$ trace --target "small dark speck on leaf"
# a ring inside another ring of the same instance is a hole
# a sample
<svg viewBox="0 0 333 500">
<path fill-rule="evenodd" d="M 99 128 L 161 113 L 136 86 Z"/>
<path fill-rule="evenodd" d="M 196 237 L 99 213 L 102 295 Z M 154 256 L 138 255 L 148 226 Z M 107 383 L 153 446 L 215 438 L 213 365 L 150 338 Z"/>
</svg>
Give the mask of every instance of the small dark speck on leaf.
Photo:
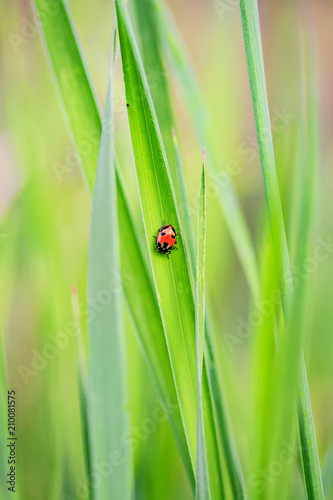
<svg viewBox="0 0 333 500">
<path fill-rule="evenodd" d="M 127 104 L 126 104 L 128 108 L 129 106 L 128 102 Z"/>
</svg>

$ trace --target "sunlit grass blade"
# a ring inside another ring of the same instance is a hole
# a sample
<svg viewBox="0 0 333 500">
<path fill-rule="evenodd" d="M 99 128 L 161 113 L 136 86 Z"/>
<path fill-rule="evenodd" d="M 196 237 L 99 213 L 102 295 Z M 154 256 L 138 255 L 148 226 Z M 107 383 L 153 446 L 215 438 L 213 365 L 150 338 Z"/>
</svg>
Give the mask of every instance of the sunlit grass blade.
<svg viewBox="0 0 333 500">
<path fill-rule="evenodd" d="M 166 142 L 166 151 L 168 159 L 173 161 L 173 152 L 168 146 L 169 125 L 173 122 L 173 117 L 169 88 L 168 75 L 162 61 L 162 32 L 164 28 L 157 23 L 160 15 L 156 9 L 157 5 L 154 1 L 147 0 L 143 3 L 136 0 L 134 2 L 136 18 L 137 32 L 140 39 L 140 44 L 145 70 L 148 75 L 148 82 L 161 131 L 162 137 Z M 215 420 L 216 430 L 226 458 L 227 467 L 234 495 L 238 498 L 243 498 L 243 484 L 237 458 L 227 422 L 226 411 L 221 391 L 221 387 L 216 370 L 216 361 L 207 317 L 206 337 L 208 358 L 206 363 L 211 393 L 214 401 L 214 409 L 213 416 Z M 188 251 L 189 258 L 193 275 L 196 267 L 195 249 L 190 207 L 185 183 L 178 142 L 175 131 L 173 131 L 174 146 L 176 154 L 176 163 L 177 169 L 173 176 L 177 176 L 176 183 L 178 187 L 181 200 L 180 211 L 180 217 L 185 223 L 183 229 Z M 190 92 L 196 88 L 190 77 L 188 83 Z M 166 95 L 161 96 L 160 88 L 167 89 Z M 198 92 L 196 102 L 201 103 L 201 97 Z M 184 71 L 190 74 L 190 70 L 184 66 Z M 202 125 L 200 118 L 197 125 Z M 191 118 L 196 120 L 197 116 Z"/>
<path fill-rule="evenodd" d="M 281 260 L 282 270 L 282 301 L 287 324 L 291 320 L 294 297 L 293 285 L 290 279 L 291 273 L 278 183 L 276 171 L 268 105 L 261 40 L 257 0 L 241 0 L 240 7 L 243 32 L 248 69 L 259 147 L 260 156 L 273 243 L 278 260 Z M 309 498 L 323 499 L 323 490 L 310 401 L 305 369 L 302 369 L 301 395 L 299 403 L 300 437 L 302 445 L 302 455 L 305 477 Z"/>
<path fill-rule="evenodd" d="M 194 303 L 179 219 L 175 204 L 167 166 L 159 131 L 156 127 L 156 120 L 143 70 L 129 24 L 128 16 L 123 3 L 116 1 L 116 7 L 119 37 L 122 59 L 129 124 L 138 185 L 147 241 L 157 293 L 179 400 L 186 433 L 193 460 L 195 454 L 196 412 L 192 412 L 196 405 L 195 356 L 194 336 Z M 179 234 L 177 238 L 179 252 L 174 252 L 169 260 L 154 252 L 153 236 L 164 221 L 174 226 Z"/>
<path fill-rule="evenodd" d="M 166 75 L 167 69 L 164 64 L 160 38 L 161 39 L 160 28 L 152 0 L 134 0 L 132 3 L 133 7 L 137 38 L 139 45 L 141 58 L 144 66 L 151 95 L 158 121 L 164 145 L 172 179 L 175 190 L 176 199 L 180 208 L 180 216 L 183 217 L 182 208 L 182 193 L 179 177 L 177 171 L 176 151 L 172 135 L 172 130 L 175 126 L 172 110 L 170 91 Z M 183 224 L 186 221 L 182 219 Z"/>
<path fill-rule="evenodd" d="M 165 49 L 180 85 L 185 102 L 199 142 L 206 145 L 206 150 L 212 155 L 213 149 L 210 145 L 211 141 L 207 131 L 208 113 L 196 81 L 196 77 L 192 69 L 183 44 L 177 33 L 177 29 L 164 3 L 152 0 Z M 217 167 L 218 161 L 214 156 L 209 163 L 209 174 L 218 192 L 220 205 L 230 234 L 250 288 L 255 298 L 259 297 L 259 278 L 255 253 L 248 227 L 230 177 L 226 182 L 222 179 Z"/>
<path fill-rule="evenodd" d="M 195 461 L 196 421 L 196 404 L 195 349 L 193 333 L 195 328 L 193 295 L 182 235 L 182 231 L 176 207 L 166 159 L 158 124 L 141 60 L 136 47 L 127 12 L 122 2 L 116 1 L 116 7 L 120 45 L 122 57 L 128 115 L 138 186 L 150 257 L 172 366 L 181 410 L 192 460 Z M 160 219 L 173 224 L 180 233 L 177 238 L 179 251 L 172 255 L 169 262 L 162 256 L 154 253 L 153 246 L 150 242 L 151 235 L 158 229 Z M 205 423 L 211 435 L 216 441 L 214 419 L 210 417 Z M 210 399 L 209 386 L 204 384 L 205 399 L 209 403 Z M 212 469 L 209 481 L 216 484 L 216 474 Z M 215 460 L 215 464 L 218 468 L 219 456 Z"/>
<path fill-rule="evenodd" d="M 92 205 L 88 265 L 88 307 L 91 312 L 89 319 L 88 389 L 88 419 L 92 469 L 98 470 L 102 463 L 112 463 L 112 457 L 117 456 L 117 466 L 107 474 L 100 474 L 100 480 L 92 483 L 95 500 L 103 500 L 109 496 L 114 499 L 125 500 L 130 498 L 132 481 L 131 476 L 131 460 L 129 444 L 124 438 L 129 432 L 129 420 L 126 408 L 127 404 L 127 388 L 124 346 L 124 332 L 121 307 L 122 301 L 122 290 L 110 286 L 115 277 L 119 277 L 119 264 L 118 231 L 114 142 L 113 131 L 113 111 L 112 70 L 110 75 L 106 101 L 100 146 Z M 98 311 L 94 310 L 96 301 L 105 290 L 112 294 L 107 305 L 102 306 Z"/>
<path fill-rule="evenodd" d="M 184 431 L 184 425 L 181 418 L 175 386 L 166 344 L 154 287 L 152 283 L 151 274 L 147 268 L 144 248 L 141 244 L 125 192 L 118 166 L 116 170 L 117 186 L 118 222 L 120 232 L 121 274 L 121 282 L 139 340 L 155 386 L 171 425 L 192 486 L 194 482 L 194 470 L 190 458 Z M 59 5 L 58 14 L 50 18 L 42 15 L 40 21 L 46 41 L 46 46 L 59 94 L 70 131 L 79 152 L 81 152 L 79 138 L 85 135 L 85 129 L 90 130 L 92 138 L 99 137 L 101 129 L 101 119 L 94 95 L 88 78 L 83 60 L 67 9 L 63 5 L 62 0 L 57 0 L 55 5 Z M 81 154 L 83 172 L 91 194 L 93 189 L 94 177 L 91 172 L 93 162 L 89 156 Z M 75 80 L 76 99 L 62 99 L 67 89 L 61 77 L 65 73 L 69 81 Z M 56 53 L 59 49 L 57 40 L 52 39 L 60 30 L 64 31 L 60 55 Z M 86 128 L 83 120 L 81 130 L 75 131 L 82 123 L 76 119 L 77 115 L 89 117 L 90 123 Z M 91 140 L 91 147 L 94 152 L 93 156 L 97 159 L 99 140 Z M 44 14 L 39 1 L 36 5 L 37 14 Z M 120 280 L 116 277 L 113 285 L 119 289 Z M 137 297 L 146 297 L 142 303 Z M 74 59 L 70 56 L 73 53 L 77 55 Z M 54 23 L 62 26 L 53 27 Z"/>
<path fill-rule="evenodd" d="M 50 60 L 51 66 L 58 84 L 57 89 L 60 93 L 64 108 L 72 110 L 71 116 L 66 116 L 70 120 L 69 127 L 75 143 L 82 146 L 93 143 L 92 148 L 85 148 L 84 163 L 86 181 L 91 191 L 94 182 L 97 160 L 98 146 L 100 138 L 99 113 L 87 70 L 77 44 L 71 43 L 75 38 L 75 33 L 65 3 L 60 0 L 55 0 L 52 4 L 54 14 L 50 16 L 49 5 L 42 0 L 35 0 L 34 4 L 39 18 Z M 71 71 L 74 66 L 77 72 Z"/>
</svg>

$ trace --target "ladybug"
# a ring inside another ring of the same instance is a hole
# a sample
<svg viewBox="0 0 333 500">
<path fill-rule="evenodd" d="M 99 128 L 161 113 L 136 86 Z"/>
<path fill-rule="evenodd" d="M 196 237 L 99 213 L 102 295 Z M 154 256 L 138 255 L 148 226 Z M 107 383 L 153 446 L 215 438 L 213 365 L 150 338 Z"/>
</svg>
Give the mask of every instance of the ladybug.
<svg viewBox="0 0 333 500">
<path fill-rule="evenodd" d="M 156 246 L 153 250 L 161 254 L 167 254 L 168 258 L 172 250 L 177 248 L 174 246 L 177 242 L 176 238 L 177 234 L 173 226 L 169 224 L 167 225 L 164 224 L 158 231 L 157 236 L 153 236 L 156 240 Z"/>
</svg>

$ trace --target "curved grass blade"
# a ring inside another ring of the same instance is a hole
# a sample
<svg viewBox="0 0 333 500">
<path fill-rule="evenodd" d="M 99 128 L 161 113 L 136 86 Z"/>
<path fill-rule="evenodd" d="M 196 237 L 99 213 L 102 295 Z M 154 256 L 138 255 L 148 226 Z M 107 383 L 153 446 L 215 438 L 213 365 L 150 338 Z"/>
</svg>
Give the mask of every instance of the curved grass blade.
<svg viewBox="0 0 333 500">
<path fill-rule="evenodd" d="M 141 204 L 150 256 L 171 362 L 186 434 L 193 464 L 195 460 L 196 416 L 195 347 L 193 333 L 195 328 L 194 313 L 194 303 L 188 266 L 182 238 L 178 238 L 180 251 L 168 262 L 163 256 L 155 254 L 150 243 L 150 236 L 157 228 L 159 219 L 175 225 L 181 230 L 166 158 L 154 109 L 145 75 L 130 26 L 126 9 L 121 1 L 116 0 L 116 7 L 119 37 L 122 57 L 128 115 Z M 217 447 L 209 451 L 215 455 L 215 469 L 210 471 L 209 484 L 217 483 L 216 466 L 221 470 Z M 205 429 L 212 438 L 210 442 L 216 444 L 214 419 L 210 417 L 205 422 Z M 207 407 L 211 403 L 208 379 L 203 388 Z M 210 415 L 214 414 L 210 405 Z"/>
<path fill-rule="evenodd" d="M 166 142 L 166 152 L 169 160 L 173 158 L 173 153 L 168 146 L 168 136 L 170 124 L 173 123 L 171 101 L 167 76 L 159 48 L 162 44 L 162 34 L 163 28 L 156 24 L 160 15 L 156 10 L 156 3 L 151 0 L 147 0 L 143 3 L 137 0 L 133 1 L 136 17 L 137 31 L 141 41 L 140 46 L 146 73 L 153 76 L 159 75 L 157 86 L 155 78 L 148 78 L 148 82 L 151 92 L 154 105 L 161 130 L 162 137 Z M 206 335 L 207 351 L 208 355 L 207 362 L 208 377 L 214 404 L 213 412 L 216 424 L 216 430 L 223 448 L 234 496 L 240 499 L 245 496 L 243 483 L 238 460 L 227 423 L 225 406 L 222 397 L 221 388 L 215 368 L 215 359 L 210 330 L 207 319 Z M 190 263 L 193 275 L 196 267 L 195 249 L 190 207 L 187 194 L 176 133 L 173 131 L 174 148 L 176 153 L 177 177 L 176 182 L 180 191 L 180 197 L 182 201 L 180 207 L 181 220 L 187 222 L 184 228 Z M 161 95 L 159 91 L 160 87 L 167 90 L 166 97 Z M 188 82 L 190 89 L 196 88 L 192 82 Z M 196 102 L 201 102 L 201 97 L 198 92 Z M 198 124 L 201 128 L 201 119 Z M 201 110 L 200 119 L 203 112 Z"/>
<path fill-rule="evenodd" d="M 193 410 L 196 406 L 195 357 L 194 335 L 194 303 L 179 219 L 175 204 L 167 166 L 153 107 L 144 74 L 129 25 L 128 16 L 122 1 L 115 1 L 120 45 L 121 50 L 129 124 L 138 185 L 148 248 L 167 342 L 184 425 L 192 459 L 195 455 L 196 414 Z M 178 251 L 169 259 L 154 252 L 153 236 L 164 221 L 174 226 L 179 233 L 178 240 Z"/>
<path fill-rule="evenodd" d="M 136 237 L 136 227 L 127 202 L 122 184 L 118 174 L 118 189 L 117 196 L 118 204 L 119 222 L 122 228 L 120 237 L 121 265 L 121 276 L 126 298 L 129 308 L 148 367 L 164 410 L 168 418 L 180 451 L 192 488 L 194 488 L 194 472 L 189 453 L 180 412 L 171 366 L 158 304 L 154 290 L 150 273 L 147 272 L 146 262 L 143 258 L 144 252 L 143 244 Z M 133 238 L 133 244 L 129 244 L 128 240 L 131 234 Z"/>
<path fill-rule="evenodd" d="M 175 190 L 176 199 L 180 208 L 180 215 L 183 216 L 182 209 L 182 192 L 176 167 L 177 163 L 175 146 L 172 135 L 172 130 L 175 126 L 173 118 L 169 86 L 166 76 L 166 68 L 162 57 L 160 40 L 161 36 L 155 9 L 152 0 L 136 0 L 132 2 L 136 27 L 136 31 L 141 55 L 151 95 L 158 121 L 170 169 L 171 176 Z M 181 222 L 185 222 L 184 218 Z"/>
<path fill-rule="evenodd" d="M 88 393 L 88 412 L 91 459 L 92 468 L 98 471 L 101 463 L 114 464 L 113 457 L 117 457 L 117 462 L 109 474 L 100 474 L 100 480 L 93 483 L 94 499 L 103 500 L 108 497 L 125 500 L 131 497 L 131 461 L 129 445 L 125 438 L 129 431 L 129 421 L 126 409 L 127 401 L 127 389 L 124 350 L 124 335 L 121 306 L 122 300 L 122 289 L 113 289 L 110 303 L 96 312 L 94 308 L 95 302 L 103 291 L 110 289 L 110 282 L 119 275 L 118 236 L 116 185 L 114 154 L 113 121 L 112 84 L 112 74 L 110 74 L 104 117 L 106 125 L 102 127 L 102 131 L 92 206 L 88 264 L 88 306 L 93 312 L 89 318 Z"/>
<path fill-rule="evenodd" d="M 287 245 L 278 183 L 275 164 L 274 153 L 268 106 L 261 41 L 258 8 L 256 0 L 240 0 L 240 8 L 246 56 L 259 146 L 259 150 L 270 222 L 272 239 L 276 254 L 282 265 L 282 276 L 281 290 L 283 302 L 283 307 L 287 324 L 292 316 L 292 311 L 294 300 L 294 292 L 292 283 L 290 279 L 291 273 L 289 257 Z M 309 498 L 320 499 L 324 498 L 323 493 L 322 481 L 315 435 L 306 374 L 303 361 L 303 367 L 301 375 L 301 395 L 299 403 L 300 438 L 302 445 L 302 455 L 305 478 Z"/>
<path fill-rule="evenodd" d="M 197 84 L 196 77 L 192 69 L 183 44 L 171 17 L 165 5 L 157 0 L 152 0 L 152 5 L 155 10 L 160 32 L 165 49 L 177 76 L 189 114 L 199 141 L 206 146 L 207 151 L 214 151 L 210 146 L 209 134 L 207 133 L 208 113 Z M 219 193 L 219 201 L 228 229 L 244 271 L 246 278 L 253 295 L 257 300 L 260 294 L 259 277 L 255 253 L 249 230 L 238 199 L 230 179 L 228 183 L 222 182 L 217 167 L 217 161 L 213 158 L 210 162 L 209 174 Z"/>
<path fill-rule="evenodd" d="M 168 145 L 168 135 L 170 131 L 170 126 L 173 122 L 171 101 L 166 71 L 162 60 L 161 49 L 164 26 L 157 24 L 160 16 L 156 2 L 152 0 L 145 0 L 144 3 L 138 0 L 133 0 L 138 35 L 141 41 L 140 46 L 146 73 L 151 76 L 148 81 L 162 136 L 166 144 L 167 159 L 173 161 L 173 151 Z M 208 318 L 206 318 L 207 368 L 210 388 L 214 404 L 213 415 L 215 419 L 216 429 L 225 457 L 234 496 L 240 499 L 245 497 L 243 482 L 239 464 L 227 422 L 225 405 L 223 399 L 220 385 L 215 367 L 216 363 L 210 329 L 208 325 Z M 186 221 L 184 229 L 191 267 L 193 275 L 196 267 L 195 249 L 190 207 L 187 194 L 176 133 L 173 131 L 174 148 L 176 153 L 177 176 L 176 183 L 180 191 L 180 214 L 182 221 Z M 195 85 L 192 78 L 188 78 L 186 87 L 197 97 L 191 101 L 201 104 L 201 96 Z M 199 120 L 197 113 L 192 119 L 198 120 L 197 127 L 202 127 L 203 110 L 201 106 L 201 112 L 198 108 Z M 182 65 L 185 75 L 193 76 L 183 60 Z M 160 95 L 159 88 L 167 89 L 166 95 Z M 155 79 L 158 74 L 158 83 Z"/>
<path fill-rule="evenodd" d="M 85 148 L 84 161 L 85 179 L 91 191 L 94 182 L 100 136 L 100 119 L 95 97 L 86 66 L 82 58 L 78 44 L 71 41 L 75 39 L 75 32 L 73 27 L 64 2 L 60 0 L 53 0 L 52 5 L 52 13 L 50 13 L 49 4 L 43 0 L 33 0 L 43 32 L 48 55 L 55 79 L 58 83 L 57 89 L 60 93 L 61 100 L 65 111 L 65 117 L 69 119 L 69 129 L 75 143 L 80 146 L 79 151 L 88 142 L 93 147 Z M 70 118 L 65 110 L 71 109 Z M 72 72 L 75 66 L 77 72 Z M 81 103 L 84 98 L 84 105 Z"/>
<path fill-rule="evenodd" d="M 190 458 L 181 417 L 166 343 L 155 292 L 151 279 L 151 275 L 144 258 L 144 249 L 139 241 L 134 220 L 123 187 L 118 167 L 116 172 L 117 184 L 118 221 L 120 233 L 121 279 L 125 295 L 140 343 L 158 394 L 171 425 L 193 489 L 194 487 L 194 470 Z M 80 153 L 80 138 L 85 136 L 88 129 L 88 136 L 99 140 L 92 140 L 90 144 L 94 152 L 89 156 L 81 154 L 83 172 L 90 194 L 93 190 L 95 165 L 91 158 L 97 158 L 101 125 L 101 119 L 93 91 L 68 12 L 62 0 L 55 0 L 54 5 L 58 14 L 51 18 L 44 16 L 43 4 L 42 0 L 36 0 L 35 7 L 45 39 L 46 50 L 70 132 Z M 74 83 L 75 95 L 71 100 L 67 94 L 68 87 L 61 75 L 67 75 L 66 80 Z M 57 38 L 59 33 L 62 33 L 61 51 Z M 77 115 L 87 118 L 81 121 L 77 121 Z M 142 303 L 137 297 L 146 297 Z M 120 280 L 115 280 L 118 287 Z"/>
</svg>

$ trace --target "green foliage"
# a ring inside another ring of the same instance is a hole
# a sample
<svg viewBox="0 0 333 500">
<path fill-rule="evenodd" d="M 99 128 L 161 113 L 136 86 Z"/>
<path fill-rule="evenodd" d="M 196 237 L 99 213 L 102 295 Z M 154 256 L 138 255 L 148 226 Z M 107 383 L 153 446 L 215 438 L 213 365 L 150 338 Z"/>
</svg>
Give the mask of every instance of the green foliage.
<svg viewBox="0 0 333 500">
<path fill-rule="evenodd" d="M 264 500 L 329 497 L 332 490 L 332 453 L 328 442 L 332 428 L 325 417 L 333 346 L 328 333 L 333 320 L 325 287 L 308 273 L 296 274 L 311 259 L 319 224 L 317 217 L 318 151 L 318 105 L 314 43 L 307 28 L 301 33 L 302 71 L 300 77 L 295 66 L 290 72 L 290 88 L 284 88 L 276 54 L 269 50 L 273 109 L 278 99 L 276 91 L 296 100 L 297 117 L 278 134 L 269 115 L 257 1 L 239 1 L 257 137 L 250 140 L 258 155 L 251 164 L 240 152 L 243 136 L 251 131 L 251 113 L 247 110 L 242 48 L 239 42 L 238 9 L 230 9 L 222 20 L 220 2 L 194 10 L 195 35 L 185 34 L 201 76 L 198 81 L 175 23 L 163 0 L 142 0 L 87 3 L 84 8 L 76 1 L 70 4 L 71 14 L 64 0 L 33 0 L 38 28 L 23 3 L 11 3 L 1 19 L 0 51 L 3 76 L 5 129 L 0 138 L 0 151 L 5 161 L 4 187 L 14 171 L 12 202 L 5 202 L 0 238 L 0 310 L 2 339 L 0 357 L 0 427 L 6 435 L 6 388 L 17 388 L 19 432 L 17 498 L 59 500 L 155 499 Z M 177 249 L 168 256 L 154 252 L 154 236 L 164 221 L 177 229 Z M 296 35 L 290 18 L 263 20 L 275 29 L 271 41 L 280 41 L 282 20 L 285 34 Z M 320 455 L 325 456 L 322 481 L 303 350 L 317 353 L 306 358 Z M 331 263 L 321 260 L 318 274 L 326 285 L 332 281 Z M 57 95 L 48 81 L 48 71 L 41 49 L 39 27 Z M 7 466 L 6 448 L 0 447 L 1 478 Z M 226 176 L 229 159 L 243 174 Z M 324 188 L 319 200 L 329 206 L 331 196 Z M 185 5 L 172 6 L 182 23 Z M 82 42 L 97 91 L 89 75 L 78 34 Z M 265 189 L 256 177 L 260 158 Z M 198 161 L 203 145 L 207 152 L 207 165 Z M 68 127 L 66 132 L 57 104 L 58 97 Z M 299 60 L 295 45 L 286 59 Z M 2 480 L 1 500 L 10 497 Z M 103 120 L 99 110 L 97 93 L 104 104 Z M 296 6 L 288 11 L 291 16 L 300 12 Z M 111 51 L 111 70 L 106 73 Z"/>
</svg>

